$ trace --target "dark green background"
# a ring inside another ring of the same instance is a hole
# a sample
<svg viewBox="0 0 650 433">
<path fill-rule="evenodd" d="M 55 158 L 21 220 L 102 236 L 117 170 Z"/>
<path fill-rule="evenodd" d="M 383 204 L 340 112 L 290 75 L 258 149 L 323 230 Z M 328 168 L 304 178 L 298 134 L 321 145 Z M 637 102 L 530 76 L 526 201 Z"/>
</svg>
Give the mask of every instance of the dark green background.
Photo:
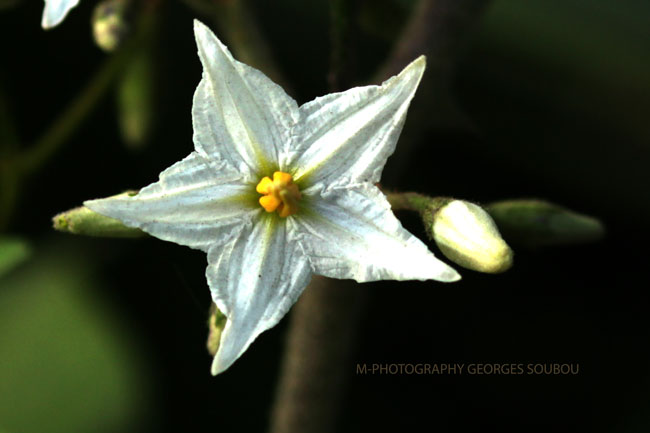
<svg viewBox="0 0 650 433">
<path fill-rule="evenodd" d="M 648 277 L 650 146 L 650 3 L 639 0 L 499 0 L 493 2 L 467 42 L 453 80 L 453 102 L 441 117 L 426 119 L 428 126 L 407 121 L 405 128 L 418 144 L 405 173 L 388 187 L 459 197 L 483 203 L 505 198 L 540 197 L 601 218 L 609 231 L 605 240 L 596 244 L 534 251 L 516 250 L 515 267 L 504 275 L 491 276 L 465 271 L 459 284 L 385 282 L 365 285 L 369 294 L 358 345 L 348 368 L 349 387 L 342 405 L 341 431 L 499 431 L 504 432 L 647 431 L 650 426 Z M 0 279 L 0 432 L 263 431 L 268 421 L 287 322 L 262 335 L 229 371 L 215 379 L 209 375 L 210 359 L 204 348 L 209 292 L 204 277 L 206 258 L 202 253 L 153 239 L 139 240 L 86 239 L 52 232 L 49 218 L 90 198 L 102 197 L 155 182 L 160 171 L 192 151 L 191 98 L 201 74 L 192 32 L 193 12 L 180 2 L 163 3 L 156 68 L 156 124 L 146 148 L 136 151 L 121 143 L 113 97 L 106 98 L 56 157 L 25 185 L 9 234 L 26 238 L 33 248 L 30 259 Z M 0 13 L 0 79 L 7 104 L 23 142 L 32 142 L 76 94 L 106 56 L 91 42 L 89 22 L 94 1 L 82 0 L 60 27 L 45 33 L 40 27 L 41 1 L 23 2 Z M 326 1 L 252 1 L 257 19 L 300 104 L 327 92 L 329 54 L 328 13 Z M 579 376 L 355 376 L 356 362 L 454 363 L 579 362 Z M 413 1 L 361 1 L 355 23 L 355 83 L 365 84 L 395 41 Z M 422 238 L 424 234 L 416 218 L 400 214 L 407 228 Z M 412 107 L 434 100 L 439 95 L 418 93 Z"/>
</svg>

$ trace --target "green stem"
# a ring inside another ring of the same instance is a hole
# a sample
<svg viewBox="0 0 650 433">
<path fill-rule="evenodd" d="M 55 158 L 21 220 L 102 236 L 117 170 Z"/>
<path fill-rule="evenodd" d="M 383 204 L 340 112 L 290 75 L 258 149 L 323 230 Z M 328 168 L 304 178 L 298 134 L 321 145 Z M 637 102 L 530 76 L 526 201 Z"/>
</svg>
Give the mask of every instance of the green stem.
<svg viewBox="0 0 650 433">
<path fill-rule="evenodd" d="M 17 132 L 15 128 L 15 122 L 10 113 L 8 99 L 4 88 L 1 84 L 6 82 L 0 74 L 0 147 L 0 156 L 8 157 L 19 147 L 19 140 Z"/>
<path fill-rule="evenodd" d="M 387 198 L 393 210 L 407 210 L 419 213 L 428 236 L 433 240 L 433 234 L 431 230 L 436 212 L 453 199 L 448 197 L 432 197 L 417 193 L 410 192 L 404 193 L 386 193 Z"/>
<path fill-rule="evenodd" d="M 8 106 L 9 105 L 4 88 L 0 85 L 0 194 L 0 232 L 5 230 L 13 213 L 18 195 L 19 184 L 18 179 L 18 173 L 14 164 L 10 163 L 14 154 L 19 147 L 19 140 L 15 125 Z M 4 80 L 0 80 L 0 83 L 4 83 Z"/>
<path fill-rule="evenodd" d="M 410 192 L 400 193 L 390 192 L 385 194 L 393 210 L 408 210 L 420 213 L 435 212 L 443 206 L 451 201 L 452 199 L 448 197 L 432 197 L 418 193 Z"/>
<path fill-rule="evenodd" d="M 18 169 L 23 173 L 32 173 L 45 164 L 68 140 L 77 128 L 88 116 L 110 87 L 114 79 L 124 67 L 133 53 L 135 48 L 152 24 L 152 12 L 146 11 L 143 15 L 136 35 L 129 40 L 122 49 L 105 60 L 99 71 L 67 108 L 52 124 L 39 139 L 37 139 L 31 147 L 17 157 Z"/>
<path fill-rule="evenodd" d="M 6 230 L 13 215 L 18 196 L 20 186 L 19 175 L 17 171 L 12 166 L 9 159 L 0 160 L 0 233 Z"/>
<path fill-rule="evenodd" d="M 390 203 L 393 210 L 407 210 L 421 212 L 428 208 L 432 198 L 428 196 L 418 193 L 408 192 L 406 193 L 386 193 L 386 197 Z"/>
</svg>

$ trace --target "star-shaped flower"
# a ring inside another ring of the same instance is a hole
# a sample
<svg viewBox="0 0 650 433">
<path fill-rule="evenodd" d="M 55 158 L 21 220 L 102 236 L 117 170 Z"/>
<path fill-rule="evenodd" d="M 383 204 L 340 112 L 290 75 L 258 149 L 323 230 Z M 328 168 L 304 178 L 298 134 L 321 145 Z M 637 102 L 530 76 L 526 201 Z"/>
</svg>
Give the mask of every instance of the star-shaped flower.
<svg viewBox="0 0 650 433">
<path fill-rule="evenodd" d="M 228 318 L 212 368 L 213 375 L 224 371 L 239 357 L 259 334 L 275 325 L 294 304 L 313 274 L 365 282 L 385 279 L 454 281 L 460 278 L 456 271 L 434 257 L 424 244 L 404 229 L 394 215 L 383 193 L 375 186 L 389 155 L 393 153 L 410 102 L 425 69 L 425 57 L 417 58 L 398 75 L 378 86 L 359 87 L 321 97 L 299 107 L 293 99 L 261 72 L 237 61 L 207 27 L 195 21 L 195 35 L 204 72 L 193 99 L 194 152 L 161 173 L 159 181 L 141 190 L 138 195 L 87 201 L 85 205 L 95 211 L 141 229 L 158 238 L 208 252 L 207 279 L 214 302 Z"/>
<path fill-rule="evenodd" d="M 66 16 L 70 10 L 78 4 L 79 0 L 45 0 L 45 5 L 42 17 L 42 23 L 41 21 L 42 28 L 47 29 L 57 26 Z"/>
</svg>

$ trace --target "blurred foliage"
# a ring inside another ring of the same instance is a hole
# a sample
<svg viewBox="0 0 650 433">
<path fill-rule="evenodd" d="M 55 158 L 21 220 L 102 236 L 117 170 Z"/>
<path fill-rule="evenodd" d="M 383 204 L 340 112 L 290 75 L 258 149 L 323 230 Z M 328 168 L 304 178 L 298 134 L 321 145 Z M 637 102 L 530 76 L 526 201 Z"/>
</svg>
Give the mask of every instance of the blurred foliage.
<svg viewBox="0 0 650 433">
<path fill-rule="evenodd" d="M 648 22 L 650 3 L 646 0 L 494 0 L 468 41 L 462 62 L 455 68 L 454 89 L 473 129 L 458 131 L 431 116 L 422 125 L 409 116 L 403 133 L 416 136 L 421 145 L 399 187 L 487 202 L 510 197 L 536 195 L 603 217 L 609 228 L 604 243 L 549 251 L 517 251 L 517 267 L 488 281 L 469 273 L 451 290 L 401 282 L 398 291 L 393 283 L 377 283 L 355 361 L 523 361 L 552 360 L 580 361 L 584 371 L 576 380 L 436 377 L 354 377 L 341 431 L 437 430 L 462 431 L 586 431 L 595 412 L 606 418 L 598 427 L 610 431 L 648 425 L 649 335 L 647 255 L 649 204 L 647 197 L 650 127 L 650 38 Z M 191 152 L 191 98 L 201 73 L 191 32 L 191 18 L 220 23 L 210 12 L 196 12 L 180 2 L 164 2 L 161 11 L 164 30 L 156 36 L 165 53 L 147 67 L 135 64 L 126 98 L 116 101 L 103 99 L 47 165 L 42 165 L 29 182 L 13 177 L 1 160 L 5 152 L 28 151 L 30 144 L 79 92 L 106 56 L 92 42 L 88 23 L 95 0 L 83 0 L 61 26 L 47 33 L 38 28 L 43 3 L 2 0 L 0 6 L 17 5 L 0 13 L 3 59 L 0 71 L 0 215 L 14 213 L 9 229 L 34 240 L 35 257 L 0 278 L 0 429 L 1 433 L 127 431 L 135 420 L 148 417 L 142 397 L 150 389 L 131 339 L 104 298 L 119 291 L 129 303 L 129 320 L 141 320 L 155 342 L 159 370 L 153 373 L 167 405 L 150 417 L 162 420 L 166 431 L 205 431 L 221 412 L 221 430 L 260 431 L 270 402 L 283 325 L 264 335 L 231 372 L 210 381 L 209 358 L 202 343 L 208 298 L 205 286 L 205 257 L 156 243 L 114 241 L 121 258 L 104 264 L 104 282 L 91 278 L 99 257 L 58 243 L 49 253 L 41 240 L 50 230 L 49 217 L 86 200 L 154 181 L 161 169 Z M 326 92 L 328 53 L 327 0 L 249 1 L 271 56 L 302 103 Z M 359 82 L 366 82 L 389 50 L 417 0 L 361 0 L 355 38 Z M 140 120 L 150 91 L 156 94 L 150 142 L 140 155 L 123 148 L 127 139 L 115 126 L 116 109 L 145 131 L 149 120 Z M 205 311 L 191 308 L 172 268 L 178 265 L 206 302 Z M 23 247 L 0 245 L 0 263 L 18 263 Z M 417 93 L 412 107 L 442 95 Z M 21 182 L 17 205 L 7 191 L 13 182 Z M 239 26 L 240 38 L 250 35 L 251 26 Z M 95 249 L 102 250 L 108 241 L 92 240 Z M 143 79 L 147 69 L 156 74 L 154 81 Z M 376 311 L 390 311 L 391 321 Z M 408 228 L 417 233 L 419 221 Z"/>
<path fill-rule="evenodd" d="M 14 237 L 8 237 L 0 237 L 0 277 L 27 259 L 31 253 L 30 245 L 25 240 Z"/>
<path fill-rule="evenodd" d="M 124 143 L 134 149 L 139 149 L 146 145 L 151 133 L 155 107 L 154 94 L 155 70 L 153 63 L 153 54 L 147 49 L 137 53 L 126 68 L 118 84 L 117 94 L 118 116 L 120 129 Z"/>
<path fill-rule="evenodd" d="M 152 24 L 146 28 L 133 56 L 129 61 L 121 75 L 117 80 L 115 92 L 118 123 L 122 140 L 127 147 L 133 150 L 141 150 L 148 144 L 155 126 L 154 122 L 158 116 L 156 90 L 159 83 L 159 72 L 160 66 L 158 48 L 158 23 L 159 17 L 154 16 Z"/>
<path fill-rule="evenodd" d="M 133 342 L 106 303 L 97 296 L 97 283 L 90 278 L 90 263 L 76 250 L 59 246 L 44 253 L 41 244 L 41 253 L 27 265 L 0 280 L 0 428 L 10 432 L 31 433 L 67 433 L 128 431 L 141 416 L 146 413 L 147 376 Z"/>
<path fill-rule="evenodd" d="M 490 200 L 534 194 L 600 215 L 611 214 L 612 218 L 635 220 L 638 224 L 650 217 L 650 201 L 637 199 L 646 195 L 646 185 L 650 183 L 650 173 L 645 169 L 650 156 L 650 124 L 647 120 L 650 107 L 650 35 L 647 24 L 650 14 L 650 2 L 635 0 L 620 2 L 605 0 L 533 0 L 522 2 L 500 0 L 493 2 L 472 37 L 456 78 L 457 93 L 481 141 L 462 150 L 479 160 L 485 159 L 500 167 L 511 171 L 510 176 L 489 187 L 495 191 Z M 522 191 L 522 179 L 534 184 L 537 190 Z"/>
<path fill-rule="evenodd" d="M 14 7 L 21 1 L 19 0 L 0 0 L 0 10 L 7 9 Z"/>
<path fill-rule="evenodd" d="M 568 245 L 592 242 L 603 239 L 605 229 L 603 225 L 598 219 L 578 213 L 549 202 L 530 199 L 532 200 L 505 200 L 489 204 L 486 209 L 494 219 L 502 234 L 507 241 L 519 246 L 533 248 L 543 246 L 553 246 Z"/>
<path fill-rule="evenodd" d="M 547 73 L 562 75 L 562 80 L 535 79 L 535 75 L 521 76 L 520 81 L 511 83 L 517 87 L 524 85 L 537 96 L 567 110 L 580 110 L 622 130 L 627 130 L 646 140 L 650 139 L 647 115 L 650 110 L 650 81 L 647 76 L 650 69 L 650 51 L 648 47 L 648 18 L 650 14 L 650 2 L 637 0 L 618 2 L 607 0 L 529 0 L 525 2 L 495 1 L 482 23 L 483 38 L 479 45 L 507 53 L 511 59 L 527 60 Z"/>
</svg>

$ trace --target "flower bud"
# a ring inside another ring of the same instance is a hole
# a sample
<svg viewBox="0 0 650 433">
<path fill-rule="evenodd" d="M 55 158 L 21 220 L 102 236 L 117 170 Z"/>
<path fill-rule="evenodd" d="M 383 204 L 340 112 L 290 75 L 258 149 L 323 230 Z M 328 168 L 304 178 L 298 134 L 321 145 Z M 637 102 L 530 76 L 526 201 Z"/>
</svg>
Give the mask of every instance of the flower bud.
<svg viewBox="0 0 650 433">
<path fill-rule="evenodd" d="M 530 200 L 511 200 L 496 202 L 487 206 L 487 210 L 497 223 L 506 238 L 511 242 L 530 247 L 566 245 L 597 241 L 604 235 L 604 227 L 598 219 L 585 215 L 580 214 L 546 201 Z"/>
<path fill-rule="evenodd" d="M 443 254 L 449 259 L 463 267 L 480 272 L 491 273 L 502 273 L 511 267 L 513 260 L 513 252 L 502 238 L 494 222 L 488 213 L 477 205 L 462 200 L 453 200 L 443 206 L 434 214 L 431 230 L 434 239 Z"/>
<path fill-rule="evenodd" d="M 128 23 L 126 18 L 127 0 L 104 0 L 96 5 L 93 13 L 92 20 L 93 37 L 97 45 L 103 50 L 109 52 L 114 51 L 125 38 L 128 32 Z"/>
<path fill-rule="evenodd" d="M 225 315 L 217 308 L 215 303 L 213 302 L 210 309 L 210 314 L 208 322 L 209 332 L 208 338 L 206 344 L 208 352 L 213 356 L 216 354 L 220 344 L 221 334 L 225 326 L 227 319 Z"/>
<path fill-rule="evenodd" d="M 76 234 L 101 237 L 109 237 L 130 238 L 147 236 L 147 234 L 139 229 L 128 227 L 118 220 L 99 214 L 83 206 L 56 215 L 53 219 L 53 228 L 56 230 Z M 134 193 L 130 192 L 125 194 L 134 195 Z"/>
</svg>

